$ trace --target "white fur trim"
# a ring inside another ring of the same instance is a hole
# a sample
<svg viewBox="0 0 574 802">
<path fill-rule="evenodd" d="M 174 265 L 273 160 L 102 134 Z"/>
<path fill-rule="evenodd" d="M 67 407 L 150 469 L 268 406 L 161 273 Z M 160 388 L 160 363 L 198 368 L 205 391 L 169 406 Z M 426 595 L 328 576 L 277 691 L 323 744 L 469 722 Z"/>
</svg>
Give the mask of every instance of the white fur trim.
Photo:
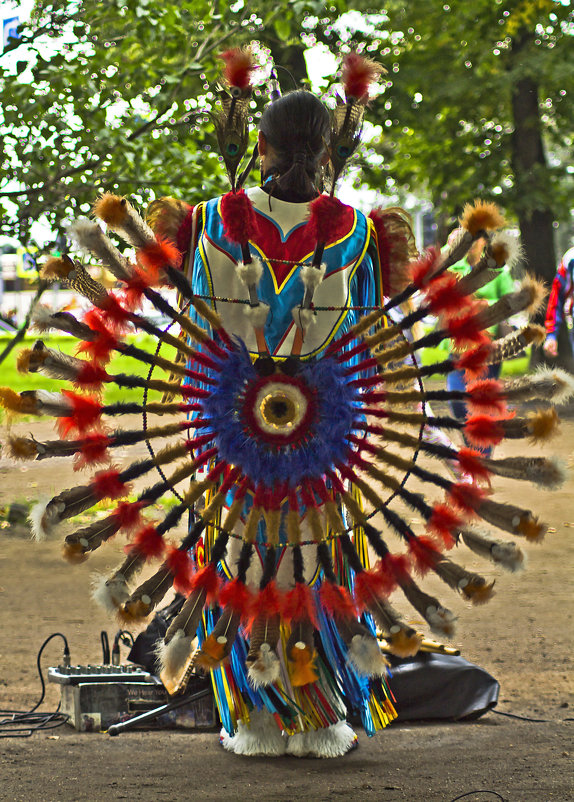
<svg viewBox="0 0 574 802">
<path fill-rule="evenodd" d="M 518 238 L 508 232 L 497 232 L 492 239 L 492 245 L 502 245 L 505 249 L 507 254 L 505 263 L 511 269 L 517 265 L 523 258 L 523 250 Z"/>
<path fill-rule="evenodd" d="M 527 466 L 526 474 L 529 480 L 535 483 L 542 488 L 552 490 L 558 489 L 563 486 L 568 477 L 568 471 L 565 461 L 553 456 L 539 466 L 537 462 L 531 466 Z"/>
<path fill-rule="evenodd" d="M 38 501 L 31 509 L 28 518 L 30 524 L 33 540 L 40 541 L 45 539 L 54 532 L 56 527 L 60 522 L 59 513 L 65 509 L 65 504 L 61 503 L 52 505 L 48 512 L 48 507 L 53 499 L 49 498 Z"/>
<path fill-rule="evenodd" d="M 302 265 L 300 272 L 300 276 L 303 283 L 306 288 L 310 289 L 314 292 L 322 281 L 326 271 L 326 264 L 323 263 L 319 268 L 314 267 L 311 265 Z"/>
<path fill-rule="evenodd" d="M 292 316 L 297 327 L 301 327 L 305 330 L 307 329 L 315 322 L 316 316 L 312 309 L 304 309 L 300 306 L 292 308 Z"/>
<path fill-rule="evenodd" d="M 240 279 L 247 287 L 258 284 L 263 274 L 263 264 L 259 258 L 255 257 L 250 264 L 246 264 L 240 261 L 237 265 L 237 272 Z"/>
<path fill-rule="evenodd" d="M 526 565 L 527 559 L 525 554 L 520 547 L 513 543 L 497 543 L 491 547 L 491 553 L 493 561 L 510 572 L 517 572 L 523 570 Z"/>
<path fill-rule="evenodd" d="M 260 302 L 257 306 L 244 305 L 244 311 L 245 315 L 251 324 L 255 329 L 260 329 L 264 327 L 269 314 L 269 307 L 267 304 Z"/>
<path fill-rule="evenodd" d="M 280 673 L 280 664 L 277 656 L 267 643 L 263 643 L 259 650 L 256 660 L 249 665 L 248 672 L 248 676 L 251 683 L 255 689 L 269 685 L 278 680 Z"/>
<path fill-rule="evenodd" d="M 129 588 L 122 574 L 117 574 L 108 580 L 105 574 L 94 574 L 92 577 L 92 590 L 91 594 L 92 598 L 96 603 L 110 614 L 116 613 L 121 604 L 129 598 Z"/>
<path fill-rule="evenodd" d="M 274 718 L 270 712 L 264 709 L 260 710 L 254 709 L 250 714 L 250 720 L 248 725 L 239 720 L 238 725 L 238 731 L 234 736 L 230 736 L 223 728 L 221 734 L 222 745 L 226 750 L 239 755 L 274 757 L 284 755 L 286 750 L 286 739 L 278 728 Z"/>
<path fill-rule="evenodd" d="M 98 223 L 82 216 L 67 227 L 67 232 L 79 249 L 89 253 L 91 246 L 94 241 L 94 235 L 98 240 L 101 230 Z"/>
<path fill-rule="evenodd" d="M 448 609 L 441 607 L 437 608 L 433 606 L 429 606 L 426 610 L 426 614 L 429 625 L 432 631 L 445 637 L 453 637 L 455 630 L 455 623 L 456 619 L 453 613 Z"/>
<path fill-rule="evenodd" d="M 333 725 L 314 731 L 299 733 L 289 737 L 287 747 L 287 754 L 298 757 L 334 758 L 344 756 L 352 747 L 356 738 L 355 731 L 344 721 L 340 721 Z"/>
<path fill-rule="evenodd" d="M 387 663 L 375 637 L 357 634 L 352 639 L 347 655 L 347 661 L 361 674 L 368 676 L 384 676 L 386 672 Z"/>
<path fill-rule="evenodd" d="M 31 328 L 38 331 L 42 332 L 51 331 L 54 327 L 51 319 L 54 312 L 50 307 L 42 304 L 39 304 L 35 307 L 32 319 Z"/>
<path fill-rule="evenodd" d="M 550 379 L 557 385 L 552 395 L 553 403 L 560 404 L 564 403 L 574 396 L 574 376 L 571 374 L 559 368 L 552 369 L 546 368 L 540 368 L 534 375 L 534 382 L 543 381 Z"/>
<path fill-rule="evenodd" d="M 160 673 L 164 673 L 171 677 L 175 677 L 180 673 L 192 651 L 194 637 L 187 636 L 183 629 L 178 629 L 175 634 L 167 644 L 163 639 L 157 641 L 155 649 L 155 653 L 160 663 Z"/>
</svg>

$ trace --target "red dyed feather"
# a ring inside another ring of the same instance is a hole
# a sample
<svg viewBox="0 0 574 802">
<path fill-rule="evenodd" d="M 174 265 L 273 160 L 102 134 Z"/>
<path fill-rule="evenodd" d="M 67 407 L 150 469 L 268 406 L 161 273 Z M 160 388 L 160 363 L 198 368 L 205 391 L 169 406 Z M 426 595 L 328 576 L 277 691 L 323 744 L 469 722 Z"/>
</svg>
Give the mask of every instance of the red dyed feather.
<svg viewBox="0 0 574 802">
<path fill-rule="evenodd" d="M 443 504 L 435 504 L 430 518 L 427 523 L 427 529 L 437 534 L 441 539 L 446 548 L 451 548 L 456 542 L 451 533 L 461 526 L 463 522 L 461 518 L 450 508 Z"/>
<path fill-rule="evenodd" d="M 449 500 L 462 511 L 468 514 L 475 512 L 480 503 L 483 499 L 485 494 L 483 490 L 472 484 L 462 482 L 454 484 L 448 492 Z"/>
<path fill-rule="evenodd" d="M 152 559 L 160 557 L 163 553 L 165 549 L 165 544 L 162 537 L 157 531 L 156 527 L 152 525 L 147 525 L 138 531 L 135 536 L 132 543 L 127 545 L 125 548 L 126 553 L 129 553 L 132 549 L 136 550 L 147 559 Z"/>
<path fill-rule="evenodd" d="M 137 501 L 135 502 L 120 502 L 111 514 L 118 519 L 121 529 L 130 530 L 141 523 L 141 511 L 145 505 L 142 501 Z"/>
<path fill-rule="evenodd" d="M 209 564 L 194 574 L 192 582 L 192 588 L 194 591 L 200 589 L 206 591 L 206 598 L 207 602 L 213 601 L 217 597 L 220 584 L 220 580 L 215 565 Z"/>
<path fill-rule="evenodd" d="M 468 403 L 473 411 L 487 413 L 502 415 L 506 413 L 506 400 L 504 396 L 504 387 L 503 383 L 495 379 L 483 379 L 475 382 L 467 386 L 468 398 Z"/>
<path fill-rule="evenodd" d="M 481 346 L 491 341 L 487 333 L 483 331 L 479 319 L 476 314 L 474 309 L 458 317 L 449 319 L 446 327 L 449 337 L 451 337 L 457 346 L 470 345 L 474 345 Z"/>
<path fill-rule="evenodd" d="M 356 610 L 352 598 L 346 589 L 329 581 L 324 581 L 321 586 L 319 593 L 320 601 L 322 607 L 331 617 L 336 616 L 343 618 L 356 618 Z"/>
<path fill-rule="evenodd" d="M 289 622 L 306 619 L 310 621 L 317 630 L 318 624 L 313 592 L 309 586 L 305 583 L 297 582 L 294 587 L 285 595 L 284 600 L 282 614 L 282 618 Z"/>
<path fill-rule="evenodd" d="M 236 578 L 225 583 L 222 588 L 219 595 L 219 602 L 222 607 L 228 607 L 238 614 L 243 618 L 249 616 L 251 610 L 254 602 L 254 595 L 248 588 L 245 583 Z"/>
<path fill-rule="evenodd" d="M 153 279 L 154 283 L 158 283 L 159 277 L 159 272 L 169 266 L 175 267 L 179 267 L 182 259 L 181 254 L 175 245 L 167 240 L 156 237 L 155 241 L 149 244 L 144 248 L 137 250 L 137 257 L 141 264 L 149 271 L 150 279 Z"/>
<path fill-rule="evenodd" d="M 378 78 L 382 71 L 381 65 L 356 53 L 349 53 L 343 60 L 342 80 L 347 100 L 351 98 L 364 103 L 368 102 L 369 96 L 369 90 L 371 86 Z"/>
<path fill-rule="evenodd" d="M 107 498 L 114 499 L 120 498 L 128 494 L 129 486 L 119 478 L 120 474 L 117 470 L 110 470 L 108 471 L 100 471 L 95 474 L 92 481 L 92 485 L 94 492 L 99 499 Z"/>
<path fill-rule="evenodd" d="M 465 379 L 477 379 L 485 373 L 487 366 L 487 361 L 492 351 L 492 342 L 485 342 L 477 347 L 467 351 L 458 358 L 455 364 L 456 370 L 465 370 Z"/>
<path fill-rule="evenodd" d="M 395 584 L 403 584 L 410 580 L 410 560 L 406 554 L 394 554 L 388 553 L 381 562 L 385 565 L 385 569 L 391 574 L 394 579 Z"/>
<path fill-rule="evenodd" d="M 110 439 L 107 435 L 96 433 L 87 436 L 76 458 L 74 469 L 77 470 L 82 469 L 91 464 L 99 463 L 109 461 L 109 455 L 107 449 Z"/>
<path fill-rule="evenodd" d="M 387 595 L 387 586 L 380 572 L 376 570 L 364 570 L 355 575 L 354 599 L 358 609 L 362 611 L 369 608 L 374 602 Z"/>
<path fill-rule="evenodd" d="M 253 599 L 253 603 L 251 609 L 251 618 L 257 618 L 261 617 L 268 618 L 281 614 L 281 610 L 283 606 L 283 600 L 275 581 L 271 580 L 264 589 L 260 590 Z"/>
<path fill-rule="evenodd" d="M 107 381 L 109 377 L 106 371 L 102 368 L 94 363 L 86 362 L 80 369 L 73 383 L 79 387 L 84 387 L 99 388 L 101 384 Z"/>
<path fill-rule="evenodd" d="M 416 570 L 422 577 L 435 566 L 437 562 L 441 557 L 441 553 L 433 539 L 427 536 L 422 536 L 409 539 L 409 550 Z"/>
<path fill-rule="evenodd" d="M 58 419 L 57 424 L 61 437 L 65 438 L 70 432 L 75 431 L 82 433 L 86 431 L 99 422 L 102 412 L 102 403 L 89 396 L 80 395 L 64 389 L 61 394 L 66 397 L 72 406 L 72 414 Z"/>
<path fill-rule="evenodd" d="M 245 244 L 256 236 L 258 232 L 257 218 L 252 203 L 242 188 L 236 193 L 230 192 L 224 195 L 221 200 L 221 214 L 225 236 L 228 240 L 240 244 Z"/>
<path fill-rule="evenodd" d="M 111 351 L 117 347 L 119 341 L 109 331 L 100 331 L 94 340 L 90 341 L 83 341 L 78 345 L 77 352 L 86 354 L 91 360 L 99 365 L 107 364 L 110 360 L 111 356 Z"/>
<path fill-rule="evenodd" d="M 340 239 L 350 231 L 354 218 L 354 210 L 340 201 L 327 195 L 321 195 L 310 203 L 310 216 L 307 225 L 307 231 L 317 242 L 326 243 Z"/>
<path fill-rule="evenodd" d="M 504 429 L 499 419 L 495 419 L 487 415 L 476 415 L 467 419 L 464 429 L 464 433 L 467 439 L 475 445 L 480 447 L 497 446 L 504 438 Z"/>
<path fill-rule="evenodd" d="M 219 58 L 225 62 L 223 77 L 226 84 L 231 87 L 236 87 L 242 90 L 250 89 L 252 74 L 259 67 L 254 61 L 252 51 L 248 48 L 234 48 L 226 51 L 220 54 Z"/>
<path fill-rule="evenodd" d="M 459 464 L 461 471 L 475 480 L 482 480 L 489 484 L 491 473 L 489 469 L 485 467 L 480 452 L 467 448 L 461 448 L 458 453 L 457 460 Z"/>
<path fill-rule="evenodd" d="M 101 309 L 105 312 L 107 321 L 112 323 L 121 330 L 124 330 L 126 325 L 129 321 L 130 314 L 123 306 L 119 297 L 113 293 L 108 293 L 102 301 Z"/>
<path fill-rule="evenodd" d="M 173 585 L 176 591 L 186 596 L 191 593 L 193 586 L 192 578 L 193 570 L 193 565 L 190 557 L 187 551 L 176 548 L 170 545 L 167 550 L 166 562 L 168 567 L 174 578 Z"/>
<path fill-rule="evenodd" d="M 451 273 L 447 272 L 433 280 L 428 284 L 425 290 L 425 296 L 432 312 L 436 315 L 444 315 L 448 317 L 453 314 L 460 314 L 465 308 L 472 304 L 468 297 L 461 292 L 457 278 Z"/>
<path fill-rule="evenodd" d="M 434 247 L 429 247 L 418 260 L 412 263 L 410 267 L 411 273 L 411 279 L 417 288 L 422 289 L 432 277 L 440 262 L 440 251 Z"/>
</svg>

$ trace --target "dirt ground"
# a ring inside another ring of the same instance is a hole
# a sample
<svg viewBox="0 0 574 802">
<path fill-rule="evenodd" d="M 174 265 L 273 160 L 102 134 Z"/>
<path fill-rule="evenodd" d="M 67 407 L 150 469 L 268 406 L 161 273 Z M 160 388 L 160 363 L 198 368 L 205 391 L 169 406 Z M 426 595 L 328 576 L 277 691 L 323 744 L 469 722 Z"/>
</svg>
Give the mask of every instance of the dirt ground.
<svg viewBox="0 0 574 802">
<path fill-rule="evenodd" d="M 125 733 L 115 740 L 104 734 L 81 734 L 67 726 L 26 739 L 0 740 L 0 801 L 113 800 L 273 800 L 279 802 L 349 799 L 421 802 L 446 802 L 463 797 L 474 802 L 502 799 L 512 802 L 565 802 L 574 798 L 572 729 L 574 720 L 572 688 L 572 530 L 574 526 L 574 477 L 561 489 L 551 493 L 504 480 L 496 480 L 497 498 L 532 508 L 552 526 L 543 544 L 525 546 L 530 560 L 525 574 L 505 575 L 466 551 L 461 561 L 496 580 L 497 594 L 487 607 L 469 609 L 442 586 L 439 597 L 460 617 L 455 644 L 466 658 L 481 665 L 501 682 L 499 711 L 546 721 L 534 722 L 500 716 L 494 712 L 473 723 L 407 723 L 393 726 L 371 740 L 361 731 L 359 749 L 341 759 L 327 761 L 287 758 L 272 760 L 239 758 L 222 752 L 215 732 L 164 731 Z M 23 529 L 5 526 L 0 533 L 0 708 L 26 710 L 38 700 L 41 690 L 35 663 L 39 647 L 51 632 L 62 631 L 70 642 L 73 663 L 101 662 L 99 631 L 115 632 L 115 624 L 89 600 L 90 575 L 115 565 L 121 544 L 96 552 L 88 563 L 73 568 L 61 561 L 59 539 L 32 545 Z M 0 505 L 42 496 L 78 482 L 68 459 L 22 464 L 0 458 Z M 572 465 L 574 461 L 574 419 L 568 414 L 550 450 Z M 61 641 L 53 640 L 44 653 L 43 669 L 61 662 Z M 531 447 L 519 441 L 500 448 L 496 456 L 519 455 Z M 43 709 L 54 710 L 59 700 L 59 687 L 49 684 Z M 52 436 L 48 425 L 36 437 Z M 22 423 L 17 428 L 26 434 L 31 426 Z"/>
</svg>

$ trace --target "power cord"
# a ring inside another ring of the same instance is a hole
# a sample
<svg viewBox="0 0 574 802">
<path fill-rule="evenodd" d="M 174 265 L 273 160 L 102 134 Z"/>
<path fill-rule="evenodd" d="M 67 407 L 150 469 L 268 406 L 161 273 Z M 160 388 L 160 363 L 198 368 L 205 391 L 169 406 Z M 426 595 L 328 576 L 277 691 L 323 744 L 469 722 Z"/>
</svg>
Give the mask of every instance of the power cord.
<svg viewBox="0 0 574 802">
<path fill-rule="evenodd" d="M 55 712 L 45 713 L 36 712 L 44 700 L 46 687 L 41 667 L 41 656 L 48 643 L 55 637 L 61 637 L 64 641 L 63 664 L 70 666 L 70 653 L 67 639 L 62 633 L 57 632 L 50 635 L 42 644 L 37 655 L 37 668 L 41 684 L 41 695 L 39 700 L 29 711 L 23 711 L 0 709 L 0 738 L 17 737 L 22 738 L 29 737 L 38 731 L 54 729 L 68 722 L 69 716 L 60 712 L 60 703 Z"/>
</svg>

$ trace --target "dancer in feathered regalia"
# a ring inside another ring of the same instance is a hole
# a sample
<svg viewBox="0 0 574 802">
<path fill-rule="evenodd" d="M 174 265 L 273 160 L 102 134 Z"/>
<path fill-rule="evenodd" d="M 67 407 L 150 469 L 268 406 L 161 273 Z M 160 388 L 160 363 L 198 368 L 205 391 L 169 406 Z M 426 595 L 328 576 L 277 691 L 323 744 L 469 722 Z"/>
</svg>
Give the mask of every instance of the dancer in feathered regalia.
<svg viewBox="0 0 574 802">
<path fill-rule="evenodd" d="M 213 117 L 232 191 L 193 207 L 169 197 L 153 203 L 145 223 L 126 199 L 107 194 L 96 201 L 95 214 L 137 250 L 135 262 L 124 258 L 95 221 L 80 221 L 73 227 L 77 243 L 102 261 L 123 286 L 111 293 L 91 278 L 80 262 L 64 257 L 47 261 L 43 275 L 69 283 L 94 305 L 82 320 L 43 308 L 36 317 L 37 328 L 67 331 L 80 339 L 81 357 L 64 356 L 40 342 L 20 355 L 19 368 L 71 381 L 75 389 L 58 392 L 0 390 L 1 403 L 12 412 L 56 415 L 62 439 L 47 442 L 11 437 L 14 456 L 39 459 L 76 454 L 82 466 L 111 460 L 114 447 L 147 441 L 151 456 L 121 470 L 107 466 L 84 485 L 64 491 L 34 510 L 34 528 L 39 537 L 106 498 L 119 500 L 111 513 L 65 537 L 64 556 L 77 563 L 123 529 L 132 533 L 124 563 L 97 587 L 96 597 L 130 623 L 146 619 L 172 586 L 188 597 L 159 647 L 164 682 L 174 684 L 187 670 L 211 672 L 225 748 L 240 754 L 340 756 L 357 740 L 346 720 L 348 710 L 359 713 L 369 735 L 396 717 L 385 682 L 385 658 L 380 644 L 401 657 L 417 653 L 422 637 L 390 606 L 389 595 L 400 591 L 433 632 L 450 638 L 455 616 L 413 578 L 431 571 L 472 604 L 486 602 L 493 586 L 445 554 L 462 545 L 512 571 L 523 560 L 519 544 L 498 539 L 476 523 L 483 521 L 517 538 L 540 542 L 547 528 L 528 510 L 496 501 L 484 491 L 495 475 L 524 479 L 552 489 L 563 481 L 561 466 L 541 456 L 493 459 L 424 432 L 463 432 L 467 441 L 481 447 L 509 438 L 547 439 L 559 422 L 553 406 L 516 418 L 506 404 L 536 397 L 561 401 L 573 394 L 572 378 L 557 370 L 505 383 L 481 378 L 489 364 L 544 338 L 542 328 L 531 324 L 493 344 L 486 330 L 519 311 L 535 312 L 545 293 L 532 277 L 487 309 L 472 297 L 513 257 L 512 239 L 500 231 L 504 221 L 494 205 L 477 202 L 464 209 L 460 235 L 445 255 L 431 249 L 415 260 L 409 224 L 400 210 L 376 210 L 368 217 L 334 198 L 335 183 L 358 144 L 370 86 L 381 70 L 355 53 L 344 59 L 342 96 L 332 114 L 309 92 L 296 92 L 280 97 L 276 86 L 261 119 L 257 148 L 240 173 L 248 142 L 247 120 L 254 64 L 248 50 L 223 53 L 226 86 Z M 427 390 L 424 377 L 463 369 L 472 381 L 461 391 Z M 145 521 L 145 510 L 185 479 L 186 491 L 160 522 Z M 114 351 L 150 365 L 149 377 L 112 373 L 105 367 Z M 99 392 L 108 383 L 144 390 L 143 403 L 102 403 Z M 482 257 L 460 281 L 449 270 L 479 237 L 486 242 Z M 430 413 L 429 401 L 464 400 L 472 413 L 466 421 Z M 432 365 L 419 364 L 420 349 L 451 339 L 451 357 Z M 102 421 L 136 411 L 145 414 L 142 430 L 106 429 Z M 144 298 L 172 322 L 164 332 L 138 311 Z M 152 354 L 125 339 L 133 330 L 156 336 L 159 348 Z M 131 481 L 157 470 L 161 476 L 135 498 L 127 498 Z M 181 544 L 168 535 L 191 509 L 193 522 Z M 412 327 L 429 314 L 438 318 L 435 330 L 417 338 Z M 245 191 L 242 186 L 259 155 L 262 185 Z M 137 575 L 147 561 L 160 559 L 159 570 L 137 587 Z M 176 287 L 181 303 L 176 310 L 160 292 L 159 287 Z M 148 415 L 174 415 L 176 420 L 151 427 Z M 412 530 L 409 510 L 425 523 L 422 535 Z M 426 484 L 428 497 L 408 487 L 410 477 Z M 162 342 L 176 348 L 175 362 L 161 355 Z M 455 469 L 457 481 L 443 477 L 441 462 Z M 149 390 L 164 392 L 163 401 L 149 401 Z M 387 535 L 403 544 L 396 552 Z"/>
</svg>

